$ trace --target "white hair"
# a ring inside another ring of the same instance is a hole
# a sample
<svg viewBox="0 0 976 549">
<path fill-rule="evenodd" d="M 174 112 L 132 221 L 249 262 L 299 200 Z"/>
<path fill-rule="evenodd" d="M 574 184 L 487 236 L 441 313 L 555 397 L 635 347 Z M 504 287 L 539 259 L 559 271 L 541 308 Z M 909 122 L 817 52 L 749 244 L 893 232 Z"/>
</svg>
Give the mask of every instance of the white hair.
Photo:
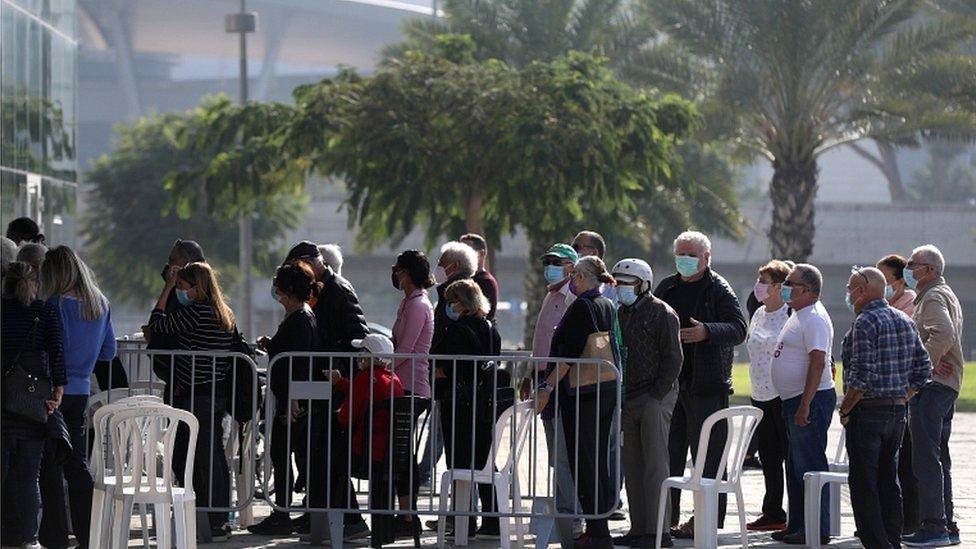
<svg viewBox="0 0 976 549">
<path fill-rule="evenodd" d="M 801 282 L 807 286 L 810 291 L 816 295 L 821 295 L 823 279 L 822 274 L 818 268 L 810 264 L 800 263 L 795 266 L 793 270 L 799 273 Z"/>
<path fill-rule="evenodd" d="M 703 233 L 696 231 L 685 231 L 677 236 L 673 244 L 673 249 L 676 249 L 679 243 L 693 243 L 705 252 L 711 252 L 711 243 L 708 237 Z"/>
<path fill-rule="evenodd" d="M 18 253 L 17 245 L 10 239 L 0 235 L 0 267 L 5 272 L 11 263 L 15 261 Z"/>
<path fill-rule="evenodd" d="M 945 259 L 941 251 L 935 246 L 931 244 L 925 244 L 914 249 L 912 253 L 913 256 L 917 254 L 920 258 L 933 267 L 940 276 L 944 273 L 945 265 Z"/>
<path fill-rule="evenodd" d="M 452 241 L 445 244 L 441 247 L 440 261 L 450 263 L 457 263 L 459 267 L 459 274 L 463 277 L 467 278 L 472 276 L 476 273 L 478 264 L 478 258 L 477 253 L 473 248 L 466 244 L 456 241 Z"/>
<path fill-rule="evenodd" d="M 324 261 L 337 275 L 341 276 L 342 267 L 344 262 L 341 247 L 337 244 L 332 243 L 328 244 L 320 245 L 317 247 Z"/>
</svg>

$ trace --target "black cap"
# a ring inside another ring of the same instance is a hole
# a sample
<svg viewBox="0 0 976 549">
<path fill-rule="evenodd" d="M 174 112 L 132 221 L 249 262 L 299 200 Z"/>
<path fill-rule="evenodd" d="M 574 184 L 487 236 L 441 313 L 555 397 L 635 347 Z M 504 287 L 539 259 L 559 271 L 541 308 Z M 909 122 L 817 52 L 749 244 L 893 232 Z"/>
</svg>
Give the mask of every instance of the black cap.
<svg viewBox="0 0 976 549">
<path fill-rule="evenodd" d="M 200 262 L 204 262 L 206 261 L 202 247 L 196 242 L 196 241 L 179 239 L 173 245 L 184 253 L 189 263 Z"/>
<path fill-rule="evenodd" d="M 285 263 L 302 259 L 310 259 L 322 256 L 316 244 L 306 240 L 295 245 L 288 253 L 285 260 Z"/>
</svg>

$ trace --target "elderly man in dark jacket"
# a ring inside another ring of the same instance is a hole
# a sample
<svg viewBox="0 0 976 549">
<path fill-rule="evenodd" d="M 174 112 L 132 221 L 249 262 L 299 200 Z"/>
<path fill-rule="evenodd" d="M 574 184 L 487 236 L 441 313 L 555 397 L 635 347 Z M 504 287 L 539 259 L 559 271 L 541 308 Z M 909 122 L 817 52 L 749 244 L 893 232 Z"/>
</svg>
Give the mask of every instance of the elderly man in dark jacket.
<svg viewBox="0 0 976 549">
<path fill-rule="evenodd" d="M 327 352 L 359 352 L 352 345 L 352 340 L 364 338 L 368 333 L 367 323 L 355 291 L 351 284 L 326 265 L 316 244 L 308 241 L 304 241 L 292 247 L 284 262 L 302 261 L 308 264 L 323 287 L 312 308 L 321 342 L 321 348 Z M 312 442 L 307 473 L 309 502 L 312 507 L 358 508 L 347 466 L 348 434 L 339 430 L 334 418 L 328 420 L 328 411 L 313 403 L 309 421 L 312 426 Z M 344 517 L 344 538 L 348 541 L 370 535 L 368 528 L 360 513 L 346 513 Z M 318 380 L 324 380 L 328 369 L 336 369 L 345 377 L 351 379 L 353 374 L 352 361 L 347 358 L 334 358 L 315 365 L 315 375 Z M 332 409 L 336 410 L 342 401 L 338 398 L 332 400 Z M 332 491 L 327 502 L 325 491 L 328 484 Z M 295 528 L 302 534 L 305 526 L 304 522 Z M 331 447 L 331 461 L 324 457 Z M 321 466 L 329 461 L 329 467 Z"/>
<path fill-rule="evenodd" d="M 713 412 L 729 407 L 729 396 L 732 392 L 731 375 L 734 347 L 745 340 L 747 326 L 738 299 L 728 283 L 710 268 L 711 244 L 707 236 L 699 232 L 687 231 L 678 236 L 673 243 L 677 273 L 663 280 L 656 289 L 655 295 L 670 305 L 678 314 L 681 324 L 680 336 L 683 350 L 683 362 L 679 378 L 679 394 L 671 426 L 669 445 L 671 474 L 681 476 L 684 470 L 689 446 L 694 459 L 703 423 Z M 704 471 L 706 477 L 715 477 L 727 434 L 725 424 L 717 427 L 711 432 Z M 677 524 L 680 514 L 680 492 L 674 489 L 671 494 L 671 525 Z M 672 536 L 685 539 L 693 538 L 694 524 L 690 521 L 672 531 Z M 726 510 L 726 499 L 724 493 L 720 496 L 718 524 L 723 526 Z"/>
<path fill-rule="evenodd" d="M 635 547 L 654 547 L 661 485 L 669 475 L 668 440 L 673 411 L 678 397 L 678 375 L 682 365 L 683 357 L 679 335 L 680 327 L 679 318 L 671 307 L 651 294 L 653 274 L 649 265 L 640 259 L 624 259 L 614 266 L 612 273 L 617 282 L 617 296 L 619 304 L 620 345 L 625 394 L 621 417 L 621 423 L 624 439 L 622 458 L 631 518 L 631 529 L 628 534 L 614 540 L 615 545 Z M 662 546 L 669 547 L 673 545 L 668 532 L 662 532 Z"/>
</svg>

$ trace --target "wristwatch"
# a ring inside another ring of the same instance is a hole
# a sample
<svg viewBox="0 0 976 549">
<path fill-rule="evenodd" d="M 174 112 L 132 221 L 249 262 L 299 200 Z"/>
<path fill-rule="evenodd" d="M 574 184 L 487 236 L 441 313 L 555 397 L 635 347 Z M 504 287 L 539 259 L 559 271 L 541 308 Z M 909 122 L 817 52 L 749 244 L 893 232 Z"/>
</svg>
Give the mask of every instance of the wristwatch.
<svg viewBox="0 0 976 549">
<path fill-rule="evenodd" d="M 547 393 L 551 393 L 553 391 L 554 387 L 547 382 L 543 380 L 537 387 L 537 391 L 543 391 Z"/>
</svg>

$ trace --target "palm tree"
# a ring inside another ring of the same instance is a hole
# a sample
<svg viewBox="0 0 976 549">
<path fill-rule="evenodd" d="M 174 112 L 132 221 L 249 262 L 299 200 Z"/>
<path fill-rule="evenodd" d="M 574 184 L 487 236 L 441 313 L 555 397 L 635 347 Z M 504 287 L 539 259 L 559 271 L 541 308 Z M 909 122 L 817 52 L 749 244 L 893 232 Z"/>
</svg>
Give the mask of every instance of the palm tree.
<svg viewBox="0 0 976 549">
<path fill-rule="evenodd" d="M 773 206 L 773 219 L 769 234 L 772 256 L 804 260 L 813 252 L 814 206 L 818 182 L 818 158 L 826 151 L 867 138 L 892 139 L 900 133 L 924 129 L 924 121 L 912 116 L 915 105 L 911 96 L 898 109 L 892 101 L 891 80 L 885 76 L 950 50 L 954 45 L 973 36 L 973 26 L 964 19 L 943 17 L 915 18 L 924 3 L 914 0 L 644 0 L 643 6 L 665 39 L 637 54 L 625 70 L 643 81 L 672 89 L 695 90 L 705 101 L 706 124 L 716 136 L 727 135 L 741 150 L 766 158 L 774 169 L 769 191 Z"/>
</svg>

